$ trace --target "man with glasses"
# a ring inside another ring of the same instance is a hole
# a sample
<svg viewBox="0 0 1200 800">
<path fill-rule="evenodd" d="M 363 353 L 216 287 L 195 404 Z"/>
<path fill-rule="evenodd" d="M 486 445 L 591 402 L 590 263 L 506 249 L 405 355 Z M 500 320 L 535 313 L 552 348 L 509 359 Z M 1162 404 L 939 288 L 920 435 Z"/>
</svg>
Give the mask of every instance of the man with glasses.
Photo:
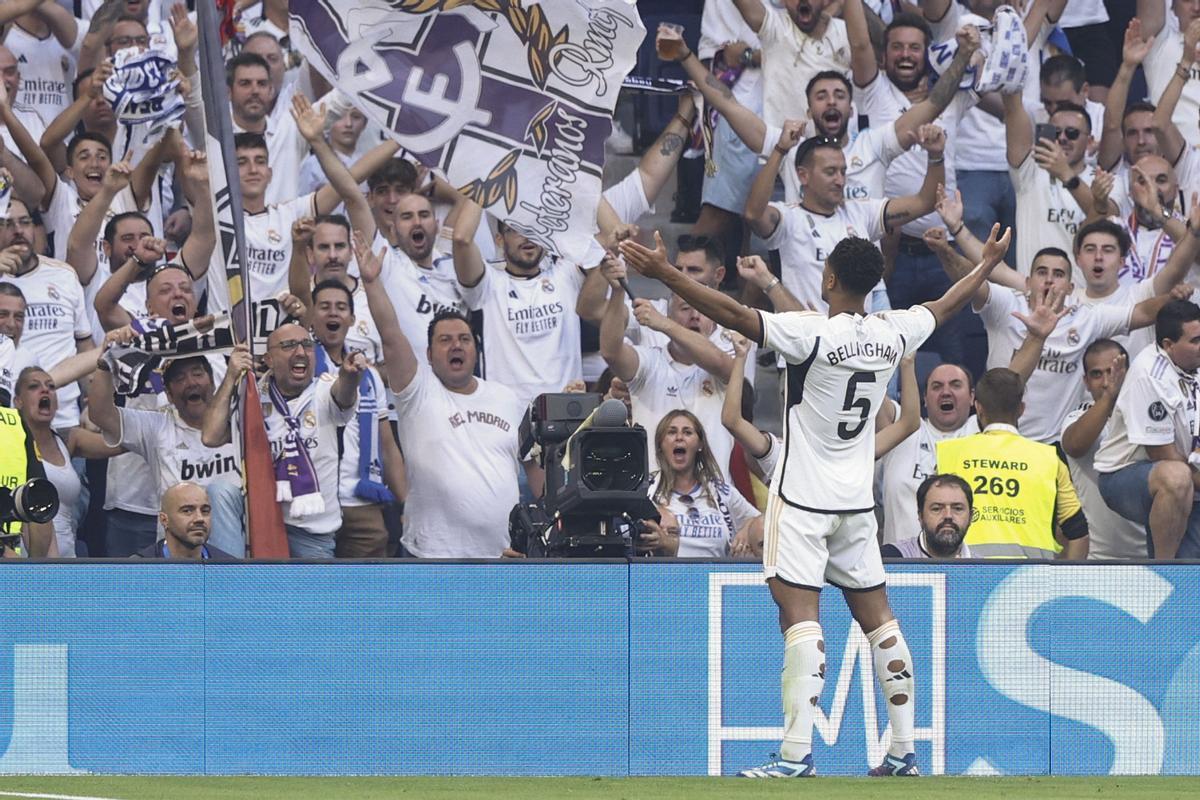
<svg viewBox="0 0 1200 800">
<path fill-rule="evenodd" d="M 1016 226 L 1019 232 L 1015 265 L 1020 272 L 1028 270 L 1037 252 L 1053 246 L 1064 252 L 1072 252 L 1074 236 L 1093 208 L 1090 186 L 1096 169 L 1085 160 L 1092 122 L 1086 109 L 1069 101 L 1058 103 L 1048 122 L 1055 128 L 1055 139 L 1034 138 L 1034 125 L 1020 94 L 1004 94 L 1007 157 L 1011 179 L 1016 195 Z M 1073 281 L 1082 286 L 1085 281 L 1081 271 L 1076 270 Z M 959 236 L 960 229 L 948 231 L 953 236 Z"/>
<path fill-rule="evenodd" d="M 277 499 L 282 502 L 290 555 L 294 558 L 333 558 L 335 549 L 335 535 L 343 521 L 337 493 L 339 486 L 338 428 L 353 423 L 358 399 L 358 387 L 367 362 L 360 352 L 345 356 L 337 371 L 314 377 L 316 342 L 302 326 L 289 322 L 270 334 L 264 359 L 268 372 L 259 385 L 268 437 L 275 465 Z M 228 372 L 204 418 L 203 443 L 209 447 L 219 447 L 231 441 L 230 424 L 232 402 L 240 376 L 249 366 L 245 361 Z"/>
</svg>

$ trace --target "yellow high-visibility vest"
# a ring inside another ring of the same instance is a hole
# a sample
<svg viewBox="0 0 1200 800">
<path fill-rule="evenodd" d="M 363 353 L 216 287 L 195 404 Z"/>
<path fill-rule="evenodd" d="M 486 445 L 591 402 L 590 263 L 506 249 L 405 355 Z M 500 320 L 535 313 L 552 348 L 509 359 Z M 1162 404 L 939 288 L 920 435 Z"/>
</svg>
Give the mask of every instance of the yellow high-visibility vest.
<svg viewBox="0 0 1200 800">
<path fill-rule="evenodd" d="M 973 495 L 972 520 L 965 539 L 975 557 L 1054 558 L 1062 549 L 1054 536 L 1056 519 L 1059 523 L 1078 512 L 1080 507 L 1065 464 L 1061 462 L 1054 447 L 1022 437 L 1010 426 L 990 426 L 986 432 L 966 437 L 941 441 L 937 445 L 938 471 L 961 476 L 970 485 Z M 1067 475 L 1065 491 L 1062 485 L 1062 473 Z"/>
</svg>

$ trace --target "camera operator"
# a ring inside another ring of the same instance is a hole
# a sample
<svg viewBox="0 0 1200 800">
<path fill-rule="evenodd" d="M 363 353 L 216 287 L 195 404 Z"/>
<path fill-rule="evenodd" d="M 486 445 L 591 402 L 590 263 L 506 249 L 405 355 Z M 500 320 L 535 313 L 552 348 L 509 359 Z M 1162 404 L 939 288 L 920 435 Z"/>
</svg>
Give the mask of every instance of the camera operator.
<svg viewBox="0 0 1200 800">
<path fill-rule="evenodd" d="M 689 557 L 751 556 L 762 558 L 762 515 L 737 490 L 723 481 L 703 426 L 693 413 L 678 408 L 663 417 L 654 433 L 659 470 L 650 495 L 663 517 L 660 524 L 645 523 L 648 531 L 639 536 L 636 546 L 639 551 L 659 555 Z"/>
<path fill-rule="evenodd" d="M 44 469 L 36 454 L 33 440 L 18 411 L 10 408 L 0 407 L 0 526 L 0 557 L 14 558 L 27 557 L 41 558 L 49 555 L 54 539 L 54 528 L 51 522 L 38 523 L 18 521 L 19 512 L 14 503 L 14 493 L 26 482 L 36 478 L 45 480 Z"/>
</svg>

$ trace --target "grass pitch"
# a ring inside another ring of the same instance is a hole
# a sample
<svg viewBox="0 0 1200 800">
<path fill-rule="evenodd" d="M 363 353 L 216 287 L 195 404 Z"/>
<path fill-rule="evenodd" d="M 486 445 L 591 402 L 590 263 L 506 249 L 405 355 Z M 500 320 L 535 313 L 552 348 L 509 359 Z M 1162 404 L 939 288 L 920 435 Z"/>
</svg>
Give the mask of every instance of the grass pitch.
<svg viewBox="0 0 1200 800">
<path fill-rule="evenodd" d="M 377 777 L 349 778 L 305 777 L 76 777 L 0 777 L 0 800 L 12 797 L 54 800 L 342 800 L 380 800 L 400 797 L 439 800 L 518 798 L 525 800 L 728 800 L 732 798 L 815 797 L 825 800 L 952 800 L 1024 800 L 1028 798 L 1052 798 L 1058 800 L 1117 798 L 1124 800 L 1188 800 L 1200 796 L 1200 778 L 1035 778 L 1013 777 L 990 778 L 930 777 L 901 781 L 902 787 L 895 786 L 898 779 L 820 778 L 809 780 L 741 780 L 729 778 L 485 778 L 431 777 L 409 778 Z"/>
</svg>

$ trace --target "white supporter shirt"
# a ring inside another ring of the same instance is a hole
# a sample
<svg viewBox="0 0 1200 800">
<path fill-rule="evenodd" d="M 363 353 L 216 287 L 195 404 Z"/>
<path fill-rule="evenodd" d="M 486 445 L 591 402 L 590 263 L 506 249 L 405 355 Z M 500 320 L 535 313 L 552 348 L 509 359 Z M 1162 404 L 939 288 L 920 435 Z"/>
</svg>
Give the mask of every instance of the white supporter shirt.
<svg viewBox="0 0 1200 800">
<path fill-rule="evenodd" d="M 298 527 L 315 534 L 332 534 L 341 527 L 341 512 L 338 500 L 339 466 L 337 443 L 337 428 L 346 425 L 354 419 L 356 408 L 340 409 L 331 393 L 336 374 L 327 374 L 316 379 L 298 396 L 287 401 L 289 411 L 300 424 L 299 433 L 313 463 L 325 508 L 322 513 L 299 518 L 292 516 L 290 502 L 284 503 L 284 520 L 286 524 Z M 283 416 L 271 403 L 268 388 L 265 382 L 259 388 L 273 458 L 279 458 L 289 426 Z"/>
<path fill-rule="evenodd" d="M 943 431 L 934 426 L 927 418 L 923 418 L 917 431 L 903 440 L 879 459 L 884 517 L 882 544 L 892 544 L 909 537 L 918 523 L 916 490 L 926 478 L 937 473 L 936 447 L 938 442 L 980 433 L 977 419 L 973 414 L 957 430 Z M 899 404 L 892 401 L 897 417 L 900 413 Z"/>
<path fill-rule="evenodd" d="M 546 258 L 542 263 L 540 273 L 531 278 L 515 278 L 500 265 L 486 265 L 481 280 L 473 287 L 461 287 L 462 295 L 470 309 L 483 311 L 484 376 L 489 380 L 509 386 L 525 407 L 539 394 L 561 392 L 567 384 L 582 377 L 582 358 L 580 344 L 580 320 L 575 308 L 586 275 L 575 264 Z"/>
<path fill-rule="evenodd" d="M 628 315 L 625 336 L 634 345 L 666 348 L 670 342 L 670 338 L 662 332 L 640 325 L 632 312 L 632 302 L 627 300 L 626 304 L 630 311 Z M 736 333 L 720 326 L 716 326 L 709 338 L 713 345 L 732 358 L 736 355 L 733 343 Z M 753 366 L 758 352 L 757 344 L 750 342 L 744 379 L 748 381 L 751 387 L 755 385 L 756 371 Z M 668 314 L 669 300 L 665 298 L 655 298 L 650 301 L 654 308 L 666 317 Z"/>
<path fill-rule="evenodd" d="M 847 236 L 857 236 L 873 242 L 882 238 L 886 231 L 883 220 L 887 201 L 872 199 L 861 201 L 847 201 L 832 214 L 826 216 L 797 205 L 771 204 L 780 214 L 780 220 L 774 231 L 765 240 L 766 247 L 780 252 L 783 285 L 802 303 L 809 304 L 820 311 L 828 307 L 821 297 L 820 282 L 825 260 L 836 245 Z"/>
<path fill-rule="evenodd" d="M 781 127 L 787 119 L 806 120 L 808 108 L 805 88 L 812 76 L 821 71 L 832 70 L 848 75 L 850 71 L 850 45 L 845 24 L 841 19 L 831 18 L 821 40 L 813 39 L 796 26 L 785 10 L 764 4 L 764 18 L 758 34 L 762 47 L 763 93 L 764 102 L 763 117 L 767 124 Z"/>
<path fill-rule="evenodd" d="M 87 25 L 80 25 L 76 41 L 70 49 L 64 48 L 53 33 L 49 33 L 43 38 L 38 38 L 17 25 L 11 24 L 4 38 L 4 44 L 16 58 L 22 76 L 15 101 L 33 109 L 48 123 L 54 119 L 72 103 L 72 83 L 74 79 L 79 48 L 87 31 Z"/>
<path fill-rule="evenodd" d="M 844 190 L 846 200 L 886 199 L 885 186 L 888 169 L 893 160 L 905 152 L 897 139 L 894 124 L 889 124 L 868 128 L 848 135 L 842 147 L 847 167 Z M 803 195 L 795 167 L 795 155 L 800 143 L 790 149 L 781 166 L 780 174 L 784 185 L 785 203 L 799 203 Z M 768 159 L 781 134 L 781 128 L 768 126 L 763 149 L 760 155 Z"/>
<path fill-rule="evenodd" d="M 714 481 L 707 490 L 714 498 L 710 501 L 704 489 L 699 485 L 687 496 L 694 502 L 686 503 L 678 491 L 671 491 L 666 507 L 678 520 L 680 541 L 677 557 L 728 557 L 730 544 L 740 527 L 762 514 L 731 485 L 723 481 Z M 651 481 L 650 497 L 654 495 L 657 481 Z"/>
<path fill-rule="evenodd" d="M 1083 385 L 1080 378 L 1084 350 L 1095 340 L 1129 333 L 1132 305 L 1097 304 L 1093 305 L 1078 304 L 1071 307 L 1045 343 L 1040 360 L 1026 384 L 1024 397 L 1025 411 L 1018 423 L 1021 435 L 1038 442 L 1051 443 L 1057 440 L 1062 428 L 1062 421 L 1070 411 L 1082 401 Z M 1026 295 L 1015 290 L 990 285 L 987 303 L 978 312 L 985 326 L 988 340 L 988 368 L 1007 367 L 1026 337 L 1025 325 L 1011 315 L 1015 311 L 1030 313 Z"/>
<path fill-rule="evenodd" d="M 787 360 L 784 440 L 786 453 L 771 481 L 770 491 L 792 507 L 824 513 L 855 513 L 873 510 L 874 419 L 886 394 L 887 385 L 902 357 L 916 351 L 935 329 L 936 320 L 927 307 L 920 306 L 910 309 L 863 316 L 846 313 L 830 318 L 815 312 L 761 313 L 764 346 L 773 348 Z"/>
<path fill-rule="evenodd" d="M 750 28 L 732 0 L 715 0 L 704 3 L 697 55 L 702 60 L 711 59 L 729 43 L 742 42 L 756 50 L 761 50 L 762 46 L 759 36 Z M 750 66 L 743 69 L 732 89 L 733 96 L 739 102 L 757 113 L 761 110 L 763 97 L 762 88 L 762 68 Z"/>
<path fill-rule="evenodd" d="M 1196 374 L 1181 371 L 1160 348 L 1156 346 L 1144 350 L 1133 358 L 1104 437 L 1093 461 L 1097 473 L 1112 473 L 1132 464 L 1150 460 L 1145 446 L 1174 445 L 1181 455 L 1188 455 L 1199 444 L 1197 410 L 1197 395 L 1200 390 Z"/>
<path fill-rule="evenodd" d="M 9 275 L 0 276 L 0 282 L 13 283 L 20 288 L 27 302 L 25 323 L 20 342 L 20 350 L 29 352 L 29 363 L 48 369 L 77 353 L 77 341 L 90 339 L 92 330 L 82 287 L 74 270 L 63 262 L 40 255 L 38 266 L 21 276 Z M 57 389 L 59 408 L 52 425 L 55 430 L 79 425 L 78 399 L 80 394 L 78 382 L 71 382 Z"/>
<path fill-rule="evenodd" d="M 13 403 L 16 379 L 19 373 L 17 366 L 17 352 L 16 345 L 10 337 L 0 332 L 0 394 L 3 394 L 3 404 L 8 407 L 12 407 Z"/>
<path fill-rule="evenodd" d="M 894 138 L 894 122 L 909 109 L 912 103 L 881 69 L 873 82 L 856 90 L 856 104 L 861 112 L 869 116 L 872 128 L 881 127 L 892 129 Z M 928 155 L 917 143 L 891 160 L 886 172 L 885 197 L 899 197 L 918 194 L 928 171 Z M 946 132 L 946 146 L 944 155 L 945 185 L 948 191 L 953 191 L 956 186 L 954 164 L 957 137 L 956 132 L 963 113 L 977 104 L 977 97 L 973 92 L 959 90 L 944 112 L 934 121 Z M 902 233 L 920 238 L 926 229 L 943 225 L 935 211 L 905 224 Z"/>
<path fill-rule="evenodd" d="M 1075 296 L 1078 302 L 1084 305 L 1106 305 L 1121 308 L 1130 308 L 1156 296 L 1153 277 L 1132 284 L 1120 285 L 1115 292 L 1102 298 L 1092 298 L 1077 289 Z M 1109 337 L 1123 346 L 1132 356 L 1154 342 L 1154 326 L 1150 325 L 1124 334 L 1119 334 Z"/>
<path fill-rule="evenodd" d="M 1177 16 L 1169 6 L 1164 10 L 1165 18 L 1163 27 L 1154 39 L 1153 44 L 1142 65 L 1150 98 L 1160 98 L 1174 74 L 1183 54 L 1183 34 Z M 1194 63 L 1173 114 L 1172 121 L 1191 147 L 1200 146 L 1200 129 L 1197 125 L 1197 119 L 1200 114 L 1200 64 Z"/>
<path fill-rule="evenodd" d="M 157 477 L 151 465 L 154 457 L 147 458 L 144 451 L 135 451 L 131 448 L 126 448 L 130 451 L 107 458 L 105 493 L 103 508 L 107 510 L 118 509 L 142 515 L 157 515 L 162 490 L 158 484 Z M 126 411 L 159 415 L 167 411 L 171 406 L 164 392 L 144 392 L 139 395 L 115 399 L 124 404 L 117 409 L 122 415 Z M 110 446 L 122 443 L 119 437 L 114 441 L 109 441 Z"/>
<path fill-rule="evenodd" d="M 420 267 L 402 252 L 389 248 L 383 260 L 380 278 L 392 303 L 401 331 L 409 343 L 419 363 L 428 365 L 428 326 L 438 312 L 449 310 L 467 313 L 467 304 L 463 297 L 454 271 L 452 258 L 435 251 L 430 269 Z M 376 247 L 380 246 L 383 237 L 378 237 Z"/>
<path fill-rule="evenodd" d="M 13 114 L 24 127 L 34 141 L 39 142 L 45 131 L 46 123 L 36 109 L 19 102 L 14 102 L 12 106 Z M 10 152 L 19 154 L 20 150 L 16 145 L 7 126 L 0 128 L 0 136 L 3 140 L 5 146 Z"/>
<path fill-rule="evenodd" d="M 119 444 L 144 458 L 149 465 L 156 491 L 153 497 L 158 498 L 170 487 L 182 481 L 189 481 L 205 487 L 220 482 L 241 485 L 240 463 L 236 449 L 232 443 L 215 448 L 206 447 L 202 442 L 201 431 L 186 424 L 172 405 L 158 411 L 120 408 L 120 438 L 114 442 L 105 437 L 109 445 Z"/>
<path fill-rule="evenodd" d="M 346 335 L 345 346 L 349 351 L 361 351 L 372 365 L 383 365 L 384 359 L 381 338 L 377 327 L 371 315 L 365 291 L 359 282 L 352 294 L 355 322 Z"/>
<path fill-rule="evenodd" d="M 246 269 L 249 279 L 248 295 L 253 301 L 251 316 L 253 333 L 257 349 L 265 347 L 266 338 L 285 320 L 286 314 L 279 307 L 276 296 L 288 290 L 289 266 L 293 248 L 292 227 L 296 220 L 308 216 L 316 216 L 315 194 L 308 194 L 278 205 L 269 205 L 260 213 L 244 213 Z"/>
<path fill-rule="evenodd" d="M 665 347 L 637 346 L 638 368 L 629 384 L 633 423 L 642 425 L 647 432 L 649 470 L 657 470 L 655 431 L 661 420 L 674 410 L 685 409 L 695 414 L 704 428 L 711 450 L 723 477 L 728 477 L 733 438 L 720 422 L 727 385 L 697 365 L 685 365 L 673 359 Z"/>
<path fill-rule="evenodd" d="M 1078 459 L 1067 454 L 1067 459 L 1072 481 L 1088 522 L 1089 532 L 1088 559 L 1123 559 L 1147 557 L 1146 531 L 1144 527 L 1126 519 L 1109 508 L 1100 493 L 1094 460 L 1101 443 L 1109 435 L 1112 421 L 1110 416 L 1101 434 L 1084 455 Z M 1068 415 L 1063 424 L 1063 434 L 1095 404 L 1089 399 Z"/>
<path fill-rule="evenodd" d="M 400 439 L 404 446 L 409 495 L 406 499 L 403 544 L 416 557 L 495 558 L 509 545 L 507 518 L 518 499 L 518 428 L 526 407 L 509 388 L 494 382 L 478 380 L 472 394 L 450 392 L 427 366 L 419 366 L 411 383 L 395 395 Z"/>
<path fill-rule="evenodd" d="M 1087 215 L 1060 181 L 1052 178 L 1048 172 L 1037 165 L 1031 151 L 1017 168 L 1010 168 L 1010 176 L 1016 193 L 1016 229 L 1024 234 L 1019 236 L 1015 267 L 1024 275 L 1030 272 L 1035 254 L 1044 247 L 1058 247 L 1068 254 L 1074 253 L 1074 236 Z M 1087 185 L 1094 179 L 1095 165 L 1089 165 L 1077 176 Z M 1084 285 L 1083 275 L 1078 266 L 1073 264 L 1073 280 L 1076 285 Z"/>
</svg>

